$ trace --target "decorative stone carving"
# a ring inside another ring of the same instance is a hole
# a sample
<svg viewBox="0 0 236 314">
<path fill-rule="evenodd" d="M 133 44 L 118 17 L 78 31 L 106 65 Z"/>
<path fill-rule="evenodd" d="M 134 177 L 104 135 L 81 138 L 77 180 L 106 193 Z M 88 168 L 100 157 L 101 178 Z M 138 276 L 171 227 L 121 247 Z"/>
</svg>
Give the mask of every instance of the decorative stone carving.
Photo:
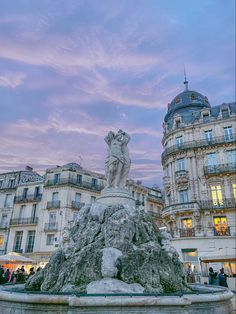
<svg viewBox="0 0 236 314">
<path fill-rule="evenodd" d="M 44 180 L 45 179 L 36 173 L 32 172 L 23 172 L 21 175 L 19 183 L 20 184 L 35 182 L 42 182 L 42 184 Z"/>
<path fill-rule="evenodd" d="M 107 188 L 124 188 L 125 186 L 129 171 L 131 162 L 129 157 L 129 153 L 127 145 L 130 141 L 130 137 L 125 131 L 119 130 L 116 135 L 114 132 L 110 131 L 106 137 L 105 140 L 109 147 L 109 151 L 105 163 L 105 169 L 107 181 Z"/>
</svg>

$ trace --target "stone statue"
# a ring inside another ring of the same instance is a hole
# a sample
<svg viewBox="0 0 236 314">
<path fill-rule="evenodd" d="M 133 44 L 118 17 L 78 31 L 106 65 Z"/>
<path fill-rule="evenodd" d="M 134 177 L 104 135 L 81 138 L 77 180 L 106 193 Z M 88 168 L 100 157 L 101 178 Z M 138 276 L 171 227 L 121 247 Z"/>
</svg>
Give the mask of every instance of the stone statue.
<svg viewBox="0 0 236 314">
<path fill-rule="evenodd" d="M 106 188 L 124 188 L 126 184 L 126 180 L 128 176 L 129 171 L 131 162 L 129 157 L 129 153 L 127 145 L 130 140 L 130 136 L 126 132 L 119 130 L 116 135 L 114 132 L 110 131 L 105 138 L 105 140 L 109 147 L 108 155 L 105 161 L 105 169 L 107 181 Z"/>
</svg>

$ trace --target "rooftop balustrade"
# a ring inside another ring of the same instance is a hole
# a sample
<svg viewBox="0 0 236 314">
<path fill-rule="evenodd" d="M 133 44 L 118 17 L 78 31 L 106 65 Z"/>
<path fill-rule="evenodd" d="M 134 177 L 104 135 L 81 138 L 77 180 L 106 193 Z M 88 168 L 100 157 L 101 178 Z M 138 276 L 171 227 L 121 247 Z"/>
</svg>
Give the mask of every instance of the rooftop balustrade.
<svg viewBox="0 0 236 314">
<path fill-rule="evenodd" d="M 162 161 L 170 155 L 177 152 L 186 150 L 199 148 L 213 146 L 235 142 L 236 138 L 236 134 L 233 134 L 228 136 L 214 137 L 211 139 L 203 139 L 192 141 L 184 142 L 180 144 L 170 146 L 170 147 L 165 148 L 164 152 L 162 154 Z"/>
<path fill-rule="evenodd" d="M 77 180 L 76 176 L 75 178 L 68 177 L 70 178 L 61 178 L 60 180 L 56 181 L 52 179 L 53 180 L 48 179 L 45 185 L 46 186 L 51 186 L 68 185 L 66 184 L 74 185 L 78 187 L 95 191 L 100 191 L 105 187 L 102 185 L 92 183 L 94 182 L 87 181 L 83 181 Z"/>
<path fill-rule="evenodd" d="M 17 225 L 37 225 L 38 221 L 38 217 L 30 217 L 26 218 L 14 218 L 10 220 L 10 226 Z"/>
</svg>

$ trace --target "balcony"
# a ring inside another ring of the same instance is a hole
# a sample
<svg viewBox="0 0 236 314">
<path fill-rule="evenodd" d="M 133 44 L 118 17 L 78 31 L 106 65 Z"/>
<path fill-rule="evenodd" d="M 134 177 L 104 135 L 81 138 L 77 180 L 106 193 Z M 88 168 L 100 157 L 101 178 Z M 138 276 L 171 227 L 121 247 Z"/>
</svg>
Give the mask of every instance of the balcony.
<svg viewBox="0 0 236 314">
<path fill-rule="evenodd" d="M 9 227 L 8 223 L 4 222 L 0 222 L 0 230 L 3 229 L 7 229 Z"/>
<path fill-rule="evenodd" d="M 228 199 L 223 199 L 222 202 L 219 202 L 214 204 L 213 201 L 204 200 L 200 200 L 196 202 L 198 203 L 201 209 L 234 209 L 236 206 L 236 200 L 234 198 L 230 198 Z"/>
<path fill-rule="evenodd" d="M 235 173 L 236 169 L 236 163 L 229 163 L 225 164 L 222 164 L 210 166 L 204 166 L 204 175 L 208 176 L 211 175 L 224 174 L 231 173 Z"/>
<path fill-rule="evenodd" d="M 14 203 L 22 203 L 33 202 L 37 202 L 41 201 L 42 198 L 42 194 L 37 194 L 39 195 L 32 195 L 22 196 L 24 195 L 19 196 L 15 196 L 14 199 Z"/>
<path fill-rule="evenodd" d="M 14 218 L 10 220 L 10 226 L 17 225 L 37 225 L 38 221 L 38 217 L 31 217 L 27 218 Z"/>
<path fill-rule="evenodd" d="M 195 237 L 195 229 L 193 228 L 181 228 L 183 229 L 179 229 L 179 236 L 182 237 Z"/>
<path fill-rule="evenodd" d="M 58 200 L 56 201 L 51 201 L 47 202 L 47 209 L 56 209 L 60 208 L 60 201 Z"/>
<path fill-rule="evenodd" d="M 189 172 L 186 170 L 179 170 L 175 172 L 175 175 L 176 179 L 187 178 L 188 178 Z"/>
<path fill-rule="evenodd" d="M 85 203 L 78 202 L 74 201 L 72 201 L 71 206 L 73 209 L 78 209 L 78 210 L 82 208 L 85 204 Z"/>
<path fill-rule="evenodd" d="M 46 232 L 56 232 L 58 229 L 58 223 L 45 223 L 44 230 Z"/>
<path fill-rule="evenodd" d="M 53 186 L 68 185 L 73 185 L 77 187 L 79 187 L 83 189 L 87 189 L 99 192 L 105 187 L 103 185 L 95 184 L 89 181 L 77 181 L 77 179 L 75 178 L 63 178 L 56 182 L 53 180 L 47 180 L 46 184 L 44 185 L 47 187 Z"/>
<path fill-rule="evenodd" d="M 227 144 L 235 142 L 236 138 L 236 134 L 232 134 L 232 135 L 227 137 L 223 136 L 219 137 L 215 137 L 210 140 L 204 139 L 193 141 L 184 142 L 181 144 L 175 145 L 169 146 L 171 147 L 166 148 L 162 154 L 162 162 L 170 155 L 177 152 L 192 149 L 203 148 L 205 147 L 222 145 L 223 144 Z"/>
<path fill-rule="evenodd" d="M 144 201 L 139 200 L 135 200 L 135 205 L 138 206 L 144 206 Z"/>
<path fill-rule="evenodd" d="M 215 226 L 213 229 L 214 233 L 214 236 L 229 236 L 231 235 L 230 231 L 230 227 L 226 226 L 222 226 L 221 228 L 217 228 L 216 230 Z"/>
<path fill-rule="evenodd" d="M 154 211 L 148 210 L 148 212 L 153 218 L 157 219 L 161 219 L 161 213 L 160 212 L 156 212 Z"/>
</svg>

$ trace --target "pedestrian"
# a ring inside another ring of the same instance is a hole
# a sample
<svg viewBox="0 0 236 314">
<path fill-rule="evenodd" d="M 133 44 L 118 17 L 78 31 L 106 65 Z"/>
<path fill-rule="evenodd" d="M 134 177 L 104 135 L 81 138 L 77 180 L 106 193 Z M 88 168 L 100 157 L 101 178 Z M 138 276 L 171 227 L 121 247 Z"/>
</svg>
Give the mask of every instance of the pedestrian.
<svg viewBox="0 0 236 314">
<path fill-rule="evenodd" d="M 7 283 L 9 281 L 11 274 L 9 269 L 8 268 L 4 274 L 4 282 Z"/>
<path fill-rule="evenodd" d="M 35 274 L 34 267 L 31 267 L 29 271 L 29 277 Z"/>
<path fill-rule="evenodd" d="M 215 273 L 213 269 L 211 266 L 209 269 L 209 285 L 219 285 L 218 276 L 216 271 Z"/>
<path fill-rule="evenodd" d="M 227 280 L 227 276 L 224 272 L 224 268 L 222 268 L 221 267 L 220 272 L 218 276 L 219 284 L 221 286 L 228 287 Z"/>
<path fill-rule="evenodd" d="M 17 281 L 17 272 L 15 271 L 13 271 L 11 278 L 12 284 L 15 285 Z"/>
<path fill-rule="evenodd" d="M 4 268 L 2 264 L 0 267 L 0 284 L 3 284 L 4 282 Z"/>
</svg>

